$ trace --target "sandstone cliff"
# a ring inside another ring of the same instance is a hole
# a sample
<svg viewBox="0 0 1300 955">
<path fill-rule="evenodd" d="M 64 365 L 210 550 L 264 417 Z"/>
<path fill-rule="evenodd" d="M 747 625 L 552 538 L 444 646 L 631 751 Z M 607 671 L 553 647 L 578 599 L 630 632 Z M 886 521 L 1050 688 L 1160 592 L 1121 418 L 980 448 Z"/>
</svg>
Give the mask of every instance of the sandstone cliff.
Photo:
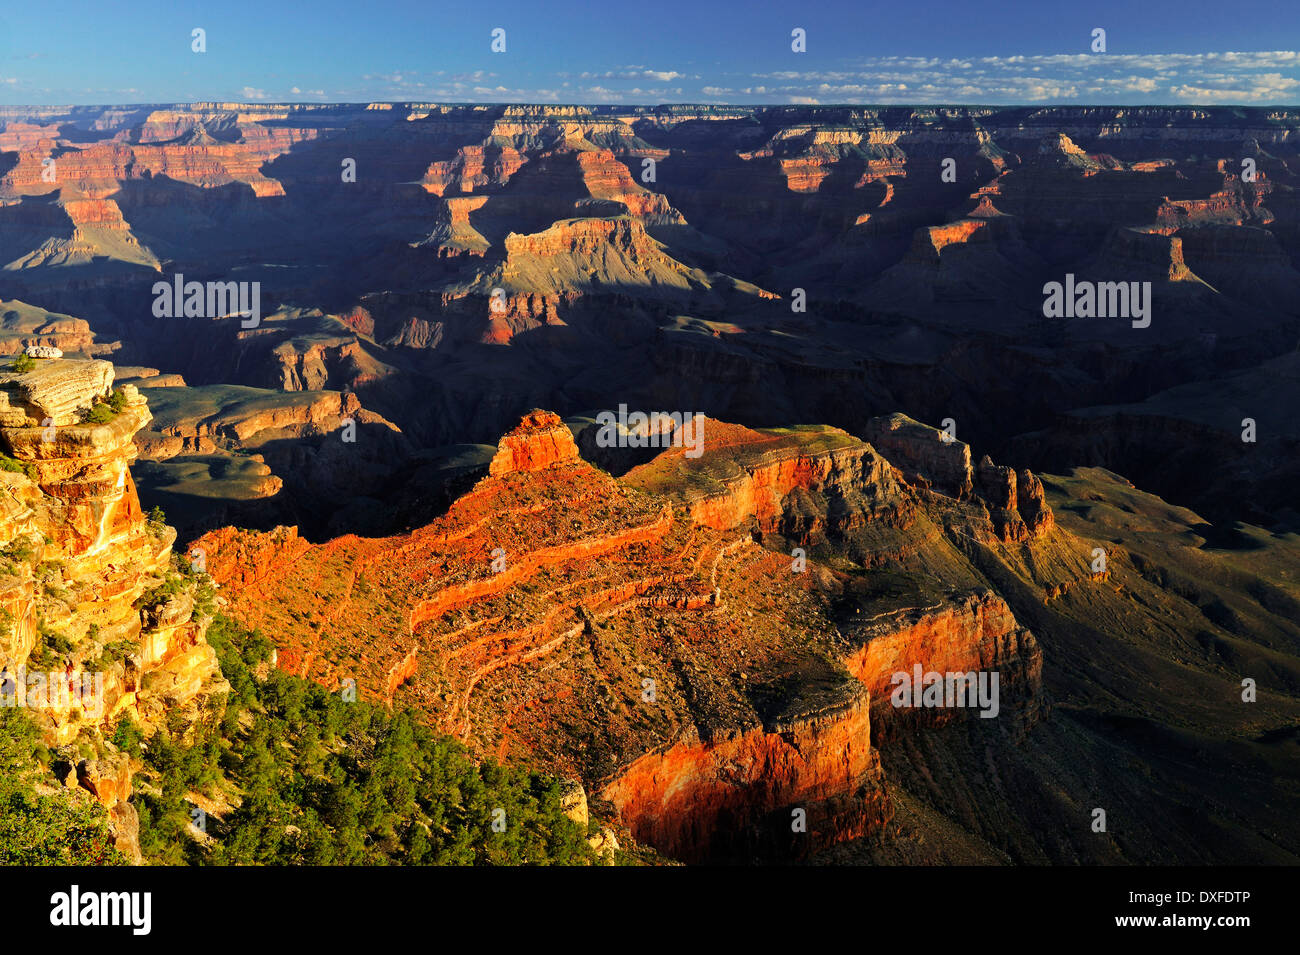
<svg viewBox="0 0 1300 955">
<path fill-rule="evenodd" d="M 129 468 L 136 455 L 132 438 L 151 421 L 146 401 L 129 384 L 117 390 L 120 411 L 87 422 L 79 419 L 111 391 L 114 370 L 107 361 L 43 360 L 29 373 L 0 372 L 0 449 L 15 468 L 0 471 L 0 551 L 3 569 L 0 573 L 0 659 L 8 674 L 55 674 L 50 689 L 65 680 L 82 691 L 45 697 L 23 686 L 30 710 L 59 760 L 76 769 L 67 780 L 89 791 L 108 808 L 120 848 L 138 860 L 133 807 L 127 804 L 133 768 L 128 757 L 105 740 L 119 720 L 128 715 L 148 731 L 170 717 L 191 718 L 205 697 L 224 687 L 213 650 L 203 639 L 208 620 L 195 607 L 196 584 L 172 567 L 173 530 L 143 515 Z"/>
<path fill-rule="evenodd" d="M 277 641 L 279 667 L 333 686 L 352 678 L 365 696 L 412 705 L 483 754 L 523 757 L 579 778 L 610 803 L 632 836 L 684 860 L 797 859 L 881 831 L 892 811 L 872 737 L 943 725 L 949 717 L 904 719 L 887 707 L 890 676 L 902 664 L 1004 673 L 1007 717 L 1032 725 L 1040 689 L 1041 652 L 1006 604 L 987 592 L 935 602 L 917 590 L 867 625 L 859 616 L 837 623 L 825 596 L 845 591 L 845 575 L 809 559 L 806 568 L 782 551 L 791 539 L 844 566 L 836 554 L 849 554 L 866 566 L 894 566 L 929 551 L 950 554 L 927 509 L 951 507 L 989 527 L 988 541 L 1003 546 L 981 505 L 926 496 L 871 446 L 836 428 L 750 430 L 707 418 L 701 457 L 672 447 L 616 482 L 585 464 L 569 429 L 556 415 L 538 410 L 502 438 L 485 477 L 429 527 L 384 541 L 345 537 L 311 546 L 290 529 L 257 535 L 226 528 L 198 540 L 213 576 L 230 591 L 233 612 Z"/>
<path fill-rule="evenodd" d="M 817 598 L 778 556 L 755 545 L 745 533 L 699 525 L 668 500 L 619 484 L 581 461 L 569 429 L 554 415 L 536 410 L 502 440 L 486 476 L 435 523 L 407 535 L 373 542 L 349 536 L 313 547 L 288 530 L 262 536 L 223 530 L 198 540 L 214 577 L 229 589 L 234 613 L 278 642 L 278 666 L 333 686 L 352 678 L 366 696 L 415 706 L 483 754 L 517 755 L 578 777 L 618 805 L 625 825 L 639 837 L 691 859 L 741 859 L 780 851 L 798 855 L 869 830 L 888 814 L 867 732 L 867 705 L 860 686 L 821 645 L 808 645 L 791 612 L 816 614 Z M 789 821 L 795 808 L 807 810 L 806 838 L 796 837 Z M 720 770 L 738 759 L 751 767 L 738 776 Z M 783 596 L 765 609 L 753 598 L 760 593 Z M 803 749 L 815 741 L 829 743 L 823 753 Z M 788 682 L 817 688 L 792 695 Z"/>
</svg>

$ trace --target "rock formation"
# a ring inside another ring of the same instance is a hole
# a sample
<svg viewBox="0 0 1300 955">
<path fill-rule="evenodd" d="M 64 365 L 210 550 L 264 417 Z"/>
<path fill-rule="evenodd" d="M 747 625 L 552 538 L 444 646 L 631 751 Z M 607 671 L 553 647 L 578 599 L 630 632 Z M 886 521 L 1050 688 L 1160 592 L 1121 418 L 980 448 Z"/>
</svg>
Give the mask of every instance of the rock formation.
<svg viewBox="0 0 1300 955">
<path fill-rule="evenodd" d="M 520 755 L 581 779 L 611 802 L 634 837 L 686 860 L 800 857 L 880 830 L 891 811 L 871 737 L 873 721 L 897 717 L 880 709 L 880 695 L 900 660 L 967 670 L 1003 670 L 1006 710 L 1033 715 L 1042 659 L 1033 638 L 993 595 L 950 600 L 939 609 L 923 604 L 838 639 L 819 592 L 844 586 L 822 567 L 793 570 L 789 556 L 755 545 L 753 529 L 881 563 L 901 559 L 928 545 L 913 527 L 923 504 L 874 448 L 837 429 L 755 430 L 705 421 L 706 452 L 696 459 L 673 447 L 617 482 L 582 461 L 569 428 L 553 413 L 535 410 L 502 438 L 485 477 L 432 525 L 385 541 L 347 537 L 312 546 L 287 527 L 268 535 L 222 530 L 197 541 L 212 574 L 229 592 L 235 614 L 277 641 L 279 667 L 333 687 L 353 678 L 365 696 L 414 706 L 482 754 Z M 808 839 L 794 838 L 789 819 L 796 809 L 806 814 Z M 978 506 L 951 502 L 977 516 Z"/>
<path fill-rule="evenodd" d="M 129 467 L 136 456 L 132 438 L 151 421 L 147 403 L 131 385 L 121 387 L 119 410 L 82 423 L 79 416 L 112 392 L 113 367 L 106 361 L 46 360 L 29 374 L 0 373 L 0 449 L 15 468 L 0 470 L 0 552 L 2 556 L 0 658 L 9 674 L 56 674 L 84 690 L 41 699 L 26 688 L 32 715 L 59 759 L 76 768 L 74 781 L 108 807 L 120 849 L 137 858 L 134 809 L 129 804 L 132 768 L 128 757 L 103 740 L 127 714 L 148 731 L 172 715 L 191 719 L 206 695 L 222 692 L 224 684 L 212 649 L 203 638 L 208 620 L 194 608 L 195 583 L 172 567 L 174 530 L 143 515 Z M 86 740 L 97 755 L 88 762 L 80 753 Z"/>
<path fill-rule="evenodd" d="M 868 421 L 864 437 L 902 470 L 907 481 L 928 486 L 958 499 L 964 499 L 970 495 L 973 485 L 970 449 L 968 445 L 949 436 L 946 432 L 918 422 L 901 413 Z"/>
<path fill-rule="evenodd" d="M 55 559 L 68 575 L 103 572 L 102 598 L 156 588 L 164 559 L 144 546 L 133 482 L 208 550 L 238 612 L 277 640 L 281 665 L 331 686 L 353 677 L 370 698 L 410 705 L 481 753 L 532 760 L 573 778 L 621 811 L 626 830 L 685 859 L 789 859 L 873 842 L 939 862 L 956 825 L 985 861 L 1115 861 L 1224 858 L 1229 840 L 1254 858 L 1293 862 L 1300 843 L 1255 767 L 1276 757 L 1269 732 L 1296 724 L 1291 554 L 1297 454 L 1295 340 L 1300 331 L 1300 112 L 1277 107 L 504 106 L 201 103 L 161 107 L 0 107 L 0 356 L 52 347 L 64 355 L 0 382 L 6 529 L 15 554 L 37 553 L 38 522 L 63 551 L 0 579 L 16 653 L 56 654 L 98 638 L 57 632 Z M 907 661 L 1003 673 L 1008 720 L 882 709 L 881 693 Z M 590 410 L 619 407 L 699 409 L 707 425 L 703 453 L 595 447 Z M 154 320 L 149 289 L 180 272 L 197 279 L 259 282 L 266 311 L 255 328 L 228 318 Z M 1064 278 L 1152 283 L 1152 324 L 1047 317 L 1042 288 Z M 1124 844 L 1069 837 L 1069 785 L 1128 807 Z M 140 644 L 175 660 L 191 626 L 184 600 L 159 592 L 138 611 Z M 119 762 L 106 751 L 59 762 L 60 779 L 101 795 L 125 791 Z M 1248 665 L 1275 681 L 1246 718 L 1223 683 Z M 1176 820 L 1205 818 L 1207 805 L 1235 838 L 1191 840 Z M 1205 764 L 1210 750 L 1233 787 L 1183 770 Z M 891 788 L 908 796 L 904 821 L 886 830 Z M 942 819 L 912 845 L 881 833 Z M 92 360 L 111 353 L 138 395 Z M 808 812 L 808 840 L 791 839 L 793 810 Z M 961 441 L 930 425 L 957 420 Z M 1013 788 L 1034 811 L 1007 804 Z"/>
</svg>

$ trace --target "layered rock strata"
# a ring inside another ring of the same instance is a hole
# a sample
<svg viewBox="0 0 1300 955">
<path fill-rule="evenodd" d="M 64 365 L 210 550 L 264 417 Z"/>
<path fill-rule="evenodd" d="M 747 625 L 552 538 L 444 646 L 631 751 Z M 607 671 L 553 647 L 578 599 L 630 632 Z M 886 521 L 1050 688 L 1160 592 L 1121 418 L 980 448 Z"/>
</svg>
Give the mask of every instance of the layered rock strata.
<svg viewBox="0 0 1300 955">
<path fill-rule="evenodd" d="M 121 408 L 105 420 L 77 421 L 112 389 L 113 371 L 109 362 L 51 360 L 24 374 L 0 373 L 0 395 L 8 400 L 0 417 L 0 448 L 15 468 L 0 471 L 0 611 L 0 661 L 12 678 L 27 673 L 28 711 L 67 768 L 70 784 L 88 790 L 107 807 L 122 850 L 137 858 L 134 810 L 128 803 L 134 765 L 102 739 L 127 715 L 150 732 L 172 717 L 192 719 L 205 697 L 224 688 L 213 649 L 203 640 L 208 620 L 194 612 L 195 583 L 177 573 L 171 560 L 175 531 L 143 515 L 129 468 L 136 455 L 132 438 L 151 421 L 147 403 L 131 385 L 120 388 Z M 31 676 L 51 673 L 46 694 L 32 695 Z M 88 740 L 96 756 L 87 758 L 80 743 Z"/>
</svg>

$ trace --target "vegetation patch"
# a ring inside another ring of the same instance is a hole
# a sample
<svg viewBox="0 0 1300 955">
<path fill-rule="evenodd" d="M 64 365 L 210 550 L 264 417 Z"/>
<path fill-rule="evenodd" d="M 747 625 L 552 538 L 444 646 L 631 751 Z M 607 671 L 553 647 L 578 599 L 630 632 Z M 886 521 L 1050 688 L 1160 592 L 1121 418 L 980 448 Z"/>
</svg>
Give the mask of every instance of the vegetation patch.
<svg viewBox="0 0 1300 955">
<path fill-rule="evenodd" d="M 390 864 L 584 864 L 594 860 L 584 830 L 562 813 L 557 780 L 490 760 L 477 764 L 457 741 L 436 735 L 408 711 L 395 712 L 361 701 L 349 703 L 315 683 L 282 673 L 267 663 L 273 648 L 269 640 L 218 615 L 207 633 L 232 689 L 223 706 L 207 711 L 195 726 L 174 725 L 143 742 L 146 780 L 133 799 L 141 817 L 141 850 L 152 863 L 363 865 Z M 204 839 L 190 837 L 195 794 L 232 809 L 203 818 Z M 117 733 L 130 746 L 132 731 L 119 725 Z"/>
</svg>

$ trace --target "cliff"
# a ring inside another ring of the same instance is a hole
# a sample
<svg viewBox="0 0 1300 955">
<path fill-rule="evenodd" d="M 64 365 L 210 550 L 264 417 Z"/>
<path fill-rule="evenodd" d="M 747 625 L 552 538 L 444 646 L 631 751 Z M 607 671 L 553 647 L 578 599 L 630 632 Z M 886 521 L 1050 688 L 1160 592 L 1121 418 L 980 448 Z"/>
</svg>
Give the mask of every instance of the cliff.
<svg viewBox="0 0 1300 955">
<path fill-rule="evenodd" d="M 0 301 L 0 356 L 15 355 L 30 346 L 50 346 L 58 348 L 66 354 L 74 353 L 90 356 L 109 353 L 120 347 L 119 342 L 99 342 L 87 321 L 73 316 L 50 312 L 19 301 Z"/>
<path fill-rule="evenodd" d="M 695 523 L 726 531 L 754 522 L 759 530 L 801 545 L 851 538 L 869 525 L 905 526 L 912 506 L 893 467 L 872 447 L 840 429 L 817 427 L 790 429 L 747 429 L 704 417 L 697 427 L 704 453 L 696 458 L 687 457 L 684 449 L 673 449 L 627 472 L 621 480 L 630 485 L 683 498 Z"/>
<path fill-rule="evenodd" d="M 896 658 L 965 670 L 1002 670 L 1008 713 L 1035 714 L 1042 655 L 1006 604 L 989 593 L 936 606 L 920 593 L 866 629 L 859 618 L 837 624 L 824 595 L 845 590 L 843 577 L 814 562 L 793 573 L 783 539 L 884 566 L 937 547 L 925 499 L 871 446 L 836 428 L 749 429 L 706 418 L 702 425 L 704 454 L 690 458 L 677 446 L 615 481 L 583 462 L 569 428 L 554 414 L 536 409 L 502 438 L 485 476 L 440 519 L 407 535 L 375 540 L 347 536 L 314 546 L 287 528 L 266 535 L 223 529 L 197 541 L 238 618 L 276 641 L 279 667 L 334 687 L 351 678 L 364 696 L 412 706 L 483 754 L 521 757 L 579 779 L 611 803 L 633 836 L 685 861 L 796 859 L 881 830 L 892 811 L 871 733 L 886 737 L 899 716 L 880 708 Z M 979 504 L 951 501 L 972 519 L 989 519 Z"/>
<path fill-rule="evenodd" d="M 0 606 L 5 624 L 0 634 L 0 657 L 9 674 L 56 673 L 84 690 L 45 698 L 28 693 L 29 710 L 58 759 L 75 768 L 68 783 L 88 790 L 108 808 L 120 848 L 137 859 L 134 810 L 128 803 L 132 767 L 128 758 L 103 740 L 126 714 L 150 732 L 169 718 L 192 719 L 206 696 L 224 691 L 215 655 L 203 638 L 208 620 L 195 609 L 196 584 L 173 569 L 172 548 L 175 532 L 143 515 L 129 467 L 136 456 L 132 438 L 151 421 L 146 401 L 129 385 L 118 389 L 119 410 L 90 421 L 79 420 L 112 391 L 113 369 L 107 361 L 38 360 L 36 369 L 26 373 L 0 372 L 0 448 L 15 467 L 0 472 L 0 549 L 5 571 L 0 577 Z"/>
<path fill-rule="evenodd" d="M 1032 723 L 1037 717 L 1041 701 L 1043 659 L 1041 650 L 1032 633 L 1020 626 L 1004 600 L 988 591 L 953 598 L 932 606 L 889 611 L 856 624 L 850 637 L 862 645 L 845 657 L 846 668 L 866 686 L 871 699 L 873 742 L 878 746 L 907 727 L 943 725 L 957 718 L 979 718 L 974 710 L 949 707 L 896 706 L 891 698 L 899 684 L 893 681 L 896 674 L 905 674 L 911 679 L 918 663 L 924 673 L 998 672 L 998 709 L 1014 710 L 1024 726 Z"/>
<path fill-rule="evenodd" d="M 619 483 L 581 461 L 568 428 L 553 414 L 535 410 L 501 440 L 487 475 L 435 522 L 409 534 L 375 541 L 346 536 L 318 546 L 304 543 L 293 533 L 214 532 L 196 542 L 240 619 L 276 640 L 279 667 L 334 686 L 353 678 L 363 696 L 414 706 L 479 753 L 527 758 L 611 795 L 632 832 L 685 858 L 736 858 L 776 851 L 802 853 L 866 831 L 887 813 L 876 760 L 866 740 L 867 708 L 858 683 L 834 663 L 826 648 L 806 644 L 803 627 L 755 598 L 767 593 L 816 614 L 817 596 L 788 573 L 788 561 L 753 544 L 746 533 L 699 526 L 667 499 Z M 790 812 L 807 808 L 809 837 L 791 841 Z M 749 762 L 751 775 L 720 778 L 732 758 Z M 822 756 L 801 749 L 797 740 L 835 742 Z M 684 814 L 672 821 L 661 819 L 664 800 Z M 640 793 L 646 775 L 662 782 Z"/>
<path fill-rule="evenodd" d="M 558 465 L 569 464 L 578 460 L 578 451 L 571 432 L 558 416 L 541 410 L 535 410 L 525 417 L 518 427 L 501 438 L 497 453 L 490 462 L 489 473 L 493 477 L 520 471 L 534 471 Z"/>
<path fill-rule="evenodd" d="M 1005 542 L 1028 541 L 1044 537 L 1053 527 L 1052 512 L 1046 503 L 1041 481 L 1027 469 L 1018 473 L 1008 467 L 995 465 L 988 455 L 983 456 L 977 467 L 972 467 L 970 448 L 966 443 L 948 438 L 944 432 L 898 413 L 869 420 L 864 430 L 865 437 L 896 467 L 907 482 L 925 490 L 934 490 L 959 501 L 972 500 L 984 505 L 994 536 Z"/>
<path fill-rule="evenodd" d="M 692 736 L 639 758 L 601 792 L 627 823 L 635 838 L 683 861 L 759 862 L 772 859 L 797 860 L 834 845 L 881 831 L 893 812 L 884 791 L 879 755 L 873 747 L 867 693 L 852 687 L 841 701 L 785 721 L 733 730 L 703 739 Z"/>
</svg>

